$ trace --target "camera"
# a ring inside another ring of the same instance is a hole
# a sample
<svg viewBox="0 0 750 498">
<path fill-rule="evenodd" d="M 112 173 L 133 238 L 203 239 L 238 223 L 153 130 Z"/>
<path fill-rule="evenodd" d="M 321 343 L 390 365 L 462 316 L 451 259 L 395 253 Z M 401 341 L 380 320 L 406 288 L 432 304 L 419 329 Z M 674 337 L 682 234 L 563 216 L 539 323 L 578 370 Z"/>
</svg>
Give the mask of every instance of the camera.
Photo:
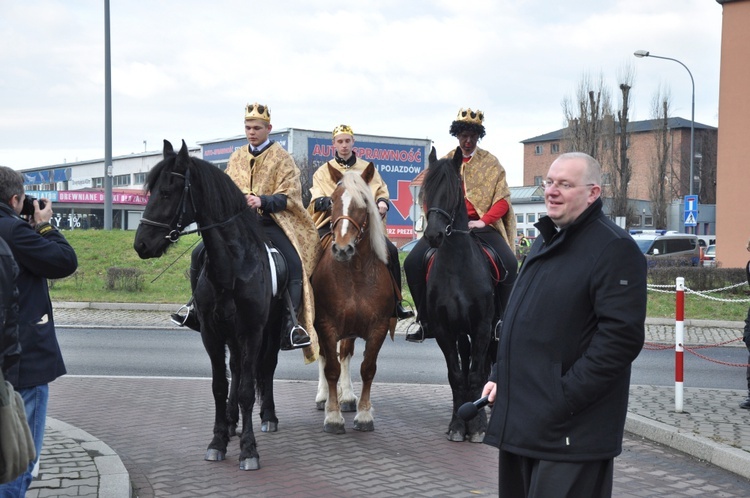
<svg viewBox="0 0 750 498">
<path fill-rule="evenodd" d="M 22 210 L 20 214 L 22 215 L 33 216 L 35 211 L 35 208 L 33 202 L 36 198 L 32 196 L 26 195 L 23 204 Z M 38 200 L 40 210 L 44 208 L 46 204 L 44 200 Z"/>
</svg>

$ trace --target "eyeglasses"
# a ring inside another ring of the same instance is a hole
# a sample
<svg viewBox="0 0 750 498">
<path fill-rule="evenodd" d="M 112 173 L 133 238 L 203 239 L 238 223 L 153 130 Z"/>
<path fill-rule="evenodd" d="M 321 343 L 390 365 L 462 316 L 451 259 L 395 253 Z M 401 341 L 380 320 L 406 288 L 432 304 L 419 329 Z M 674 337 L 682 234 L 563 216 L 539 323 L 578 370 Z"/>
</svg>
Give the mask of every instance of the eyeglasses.
<svg viewBox="0 0 750 498">
<path fill-rule="evenodd" d="M 550 188 L 554 185 L 560 190 L 570 190 L 574 188 L 583 187 L 588 187 L 596 185 L 591 183 L 583 185 L 574 185 L 566 181 L 558 181 L 547 179 L 546 180 L 542 180 L 541 185 L 546 189 Z"/>
</svg>

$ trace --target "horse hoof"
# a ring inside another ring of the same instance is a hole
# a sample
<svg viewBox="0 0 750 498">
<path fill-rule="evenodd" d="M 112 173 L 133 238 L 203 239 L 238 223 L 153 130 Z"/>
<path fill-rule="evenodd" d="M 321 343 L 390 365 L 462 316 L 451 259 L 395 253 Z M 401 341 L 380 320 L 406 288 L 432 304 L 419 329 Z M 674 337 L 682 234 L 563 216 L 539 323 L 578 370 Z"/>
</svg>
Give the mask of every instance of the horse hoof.
<svg viewBox="0 0 750 498">
<path fill-rule="evenodd" d="M 324 401 L 318 401 L 316 402 L 316 406 L 317 410 L 325 410 L 326 400 L 322 400 Z"/>
<path fill-rule="evenodd" d="M 447 438 L 449 441 L 458 442 L 463 442 L 465 438 L 464 434 L 461 433 L 456 431 L 451 431 L 447 434 Z"/>
<path fill-rule="evenodd" d="M 257 457 L 251 457 L 240 461 L 240 470 L 248 471 L 260 469 L 259 458 Z"/>
<path fill-rule="evenodd" d="M 278 430 L 278 423 L 276 422 L 270 421 L 266 421 L 261 423 L 261 432 L 277 432 Z"/>
<path fill-rule="evenodd" d="M 345 431 L 345 427 L 341 424 L 335 424 L 328 423 L 324 424 L 324 432 L 334 434 L 343 434 L 347 431 Z"/>
<path fill-rule="evenodd" d="M 481 433 L 476 433 L 468 435 L 467 440 L 472 443 L 482 443 L 484 439 L 485 433 L 483 432 Z"/>
<path fill-rule="evenodd" d="M 343 412 L 355 412 L 357 409 L 356 404 L 357 404 L 356 400 L 352 401 L 340 402 L 340 410 Z"/>
<path fill-rule="evenodd" d="M 354 423 L 354 429 L 358 431 L 367 432 L 374 431 L 374 423 L 373 421 L 365 422 L 359 422 L 355 420 Z"/>
<path fill-rule="evenodd" d="M 209 461 L 223 461 L 225 458 L 225 452 L 215 449 L 208 449 L 205 455 L 204 460 Z"/>
</svg>

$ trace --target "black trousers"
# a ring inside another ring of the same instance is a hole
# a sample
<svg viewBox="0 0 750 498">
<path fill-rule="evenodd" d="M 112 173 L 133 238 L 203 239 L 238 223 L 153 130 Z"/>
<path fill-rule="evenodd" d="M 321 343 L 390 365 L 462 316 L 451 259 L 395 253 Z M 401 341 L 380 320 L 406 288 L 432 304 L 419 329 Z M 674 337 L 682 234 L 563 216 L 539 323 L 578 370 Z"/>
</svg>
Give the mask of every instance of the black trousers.
<svg viewBox="0 0 750 498">
<path fill-rule="evenodd" d="M 499 471 L 499 498 L 608 498 L 612 497 L 614 459 L 589 462 L 559 462 L 533 459 L 500 450 Z"/>
<path fill-rule="evenodd" d="M 506 306 L 517 275 L 518 261 L 502 235 L 491 227 L 486 227 L 482 229 L 473 229 L 472 233 L 494 249 L 499 256 L 505 271 L 505 277 L 496 286 L 495 298 L 496 316 L 500 318 Z M 427 241 L 423 236 L 417 243 L 404 261 L 404 268 L 408 284 L 417 309 L 418 319 L 424 309 L 426 296 L 426 269 L 424 265 L 424 257 L 429 248 Z"/>
</svg>

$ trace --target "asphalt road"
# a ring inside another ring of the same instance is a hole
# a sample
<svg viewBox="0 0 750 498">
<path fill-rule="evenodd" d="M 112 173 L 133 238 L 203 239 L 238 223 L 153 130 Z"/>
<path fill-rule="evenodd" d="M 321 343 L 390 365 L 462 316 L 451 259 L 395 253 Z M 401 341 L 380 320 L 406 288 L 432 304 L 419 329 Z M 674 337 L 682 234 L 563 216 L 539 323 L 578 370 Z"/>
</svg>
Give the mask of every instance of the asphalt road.
<svg viewBox="0 0 750 498">
<path fill-rule="evenodd" d="M 198 333 L 181 329 L 169 330 L 143 330 L 58 328 L 58 335 L 69 374 L 79 375 L 152 376 L 181 377 L 210 377 L 210 365 Z M 444 359 L 435 341 L 416 344 L 406 342 L 401 335 L 394 341 L 386 340 L 379 355 L 376 382 L 427 384 L 447 384 L 447 377 Z M 685 386 L 746 390 L 745 369 L 708 361 L 685 352 Z M 666 386 L 674 385 L 674 350 L 643 350 L 633 365 L 632 384 Z M 276 378 L 288 380 L 318 380 L 318 364 L 304 365 L 300 352 L 280 352 Z M 718 347 L 697 350 L 701 354 L 723 363 L 746 364 L 748 357 L 745 348 Z M 359 381 L 358 366 L 365 344 L 360 340 L 356 344 L 352 373 L 354 382 Z"/>
</svg>

